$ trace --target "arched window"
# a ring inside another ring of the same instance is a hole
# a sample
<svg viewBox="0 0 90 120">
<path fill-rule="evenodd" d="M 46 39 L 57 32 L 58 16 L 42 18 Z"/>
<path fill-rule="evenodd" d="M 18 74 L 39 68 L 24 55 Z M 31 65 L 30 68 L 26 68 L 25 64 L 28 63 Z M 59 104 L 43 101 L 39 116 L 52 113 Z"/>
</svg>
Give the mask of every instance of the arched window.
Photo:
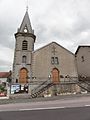
<svg viewBox="0 0 90 120">
<path fill-rule="evenodd" d="M 25 39 L 22 43 L 22 50 L 27 50 L 28 46 L 28 43 Z"/>
<path fill-rule="evenodd" d="M 22 56 L 22 63 L 26 63 L 27 57 L 26 56 Z"/>
</svg>

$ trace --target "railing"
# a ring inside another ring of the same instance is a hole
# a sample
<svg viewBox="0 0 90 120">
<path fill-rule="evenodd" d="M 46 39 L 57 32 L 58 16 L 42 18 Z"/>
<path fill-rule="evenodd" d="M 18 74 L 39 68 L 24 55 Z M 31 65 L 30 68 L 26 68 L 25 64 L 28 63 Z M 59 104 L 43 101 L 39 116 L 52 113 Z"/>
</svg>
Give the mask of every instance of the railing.
<svg viewBox="0 0 90 120">
<path fill-rule="evenodd" d="M 48 80 L 46 81 L 45 81 L 35 88 L 30 92 L 33 94 L 41 89 L 46 86 L 52 81 Z"/>
<path fill-rule="evenodd" d="M 39 81 L 39 85 L 32 90 L 31 92 L 31 96 L 34 97 L 35 97 L 39 95 L 44 91 L 53 85 L 58 85 L 56 84 L 61 85 L 66 85 L 73 84 L 77 84 L 78 80 L 78 77 L 70 77 L 66 78 L 60 78 L 60 82 L 56 83 L 55 83 L 50 79 L 49 79 L 45 81 Z M 38 83 L 38 79 L 37 81 L 33 81 L 33 85 L 37 84 Z"/>
<path fill-rule="evenodd" d="M 78 81 L 78 77 L 69 77 L 65 78 L 61 78 L 60 84 L 76 84 Z"/>
<path fill-rule="evenodd" d="M 42 81 L 33 81 L 33 85 L 37 84 L 35 85 L 37 85 L 38 82 L 39 82 L 39 85 L 32 90 L 31 92 L 32 94 L 38 91 L 49 84 L 49 83 L 53 83 L 53 84 L 55 83 L 51 81 L 53 80 L 49 79 L 45 81 Z M 63 79 L 62 77 L 60 82 L 58 82 L 58 86 L 60 83 L 60 85 L 69 84 L 76 84 L 78 82 L 78 78 L 76 77 L 70 77 L 66 78 Z"/>
<path fill-rule="evenodd" d="M 76 82 L 78 86 L 87 91 L 90 92 L 90 83 L 88 83 L 88 81 L 86 81 L 85 79 L 83 79 L 79 81 L 76 77 L 76 80 L 71 77 L 70 77 L 70 82 L 72 80 L 73 82 Z M 72 79 L 73 79 L 73 80 Z"/>
<path fill-rule="evenodd" d="M 78 81 L 78 85 L 83 89 L 89 92 L 90 92 L 90 84 L 88 82 L 84 81 Z"/>
<path fill-rule="evenodd" d="M 39 96 L 40 94 L 53 85 L 54 84 L 50 81 L 46 81 L 44 82 L 33 90 L 31 94 L 31 98 Z"/>
</svg>

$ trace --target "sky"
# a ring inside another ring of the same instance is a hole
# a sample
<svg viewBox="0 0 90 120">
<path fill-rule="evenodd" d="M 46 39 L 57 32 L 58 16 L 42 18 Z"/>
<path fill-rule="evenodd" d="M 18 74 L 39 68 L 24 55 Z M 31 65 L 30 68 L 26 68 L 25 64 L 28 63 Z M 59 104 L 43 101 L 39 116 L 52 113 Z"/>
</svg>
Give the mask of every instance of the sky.
<svg viewBox="0 0 90 120">
<path fill-rule="evenodd" d="M 15 39 L 14 34 L 18 31 L 16 30 L 20 27 L 21 23 L 26 11 L 26 7 L 28 4 L 28 11 L 31 23 L 32 26 L 35 32 L 36 38 L 35 49 L 37 49 L 51 42 L 56 42 L 70 51 L 74 53 L 79 45 L 90 45 L 90 0 L 0 0 L 0 71 L 7 71 L 12 70 L 13 61 L 14 55 L 15 43 Z"/>
</svg>

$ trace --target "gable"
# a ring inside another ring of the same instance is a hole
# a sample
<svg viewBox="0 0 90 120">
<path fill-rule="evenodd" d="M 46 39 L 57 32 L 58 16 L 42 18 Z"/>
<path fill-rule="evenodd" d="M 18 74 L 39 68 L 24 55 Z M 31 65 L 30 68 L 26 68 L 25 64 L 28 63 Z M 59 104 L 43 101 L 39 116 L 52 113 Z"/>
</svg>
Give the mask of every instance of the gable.
<svg viewBox="0 0 90 120">
<path fill-rule="evenodd" d="M 62 46 L 55 42 L 52 42 L 48 44 L 34 51 L 34 53 L 38 52 L 51 47 L 57 47 L 55 48 L 62 49 L 64 51 L 65 51 L 69 54 L 75 55 L 73 53 Z M 53 49 L 54 48 L 52 48 L 52 49 Z"/>
<path fill-rule="evenodd" d="M 33 52 L 33 59 L 32 64 L 33 76 L 40 77 L 44 78 L 44 77 L 49 75 L 51 73 L 52 69 L 56 67 L 60 72 L 62 74 L 67 75 L 67 74 L 72 76 L 77 74 L 76 67 L 75 59 L 75 55 L 71 52 L 63 47 L 57 43 L 55 42 L 53 42 L 49 44 L 45 46 L 44 46 L 41 48 Z M 44 72 L 43 70 L 44 68 Z"/>
</svg>

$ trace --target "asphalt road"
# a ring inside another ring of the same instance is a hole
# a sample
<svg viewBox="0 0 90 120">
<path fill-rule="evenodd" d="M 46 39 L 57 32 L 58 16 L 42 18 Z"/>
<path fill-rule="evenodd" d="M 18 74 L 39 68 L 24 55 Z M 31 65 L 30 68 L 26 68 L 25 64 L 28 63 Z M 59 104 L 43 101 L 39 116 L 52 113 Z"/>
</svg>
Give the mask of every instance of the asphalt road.
<svg viewBox="0 0 90 120">
<path fill-rule="evenodd" d="M 0 120 L 90 120 L 90 107 L 75 107 L 70 108 L 63 108 L 53 109 L 33 110 L 17 111 L 6 111 L 0 112 Z"/>
<path fill-rule="evenodd" d="M 84 96 L 82 97 L 78 97 L 66 99 L 62 99 L 56 100 L 50 101 L 52 100 L 48 101 L 32 102 L 27 103 L 29 102 L 23 103 L 18 103 L 6 104 L 0 105 L 0 111 L 13 111 L 28 110 L 32 110 L 45 109 L 49 109 L 60 108 L 64 108 L 77 107 L 81 107 L 90 106 L 90 96 Z"/>
<path fill-rule="evenodd" d="M 0 120 L 90 120 L 90 96 L 83 96 L 81 97 L 77 97 L 66 99 L 61 99 L 50 101 L 31 102 L 27 103 L 18 103 L 6 104 L 0 105 Z"/>
</svg>

